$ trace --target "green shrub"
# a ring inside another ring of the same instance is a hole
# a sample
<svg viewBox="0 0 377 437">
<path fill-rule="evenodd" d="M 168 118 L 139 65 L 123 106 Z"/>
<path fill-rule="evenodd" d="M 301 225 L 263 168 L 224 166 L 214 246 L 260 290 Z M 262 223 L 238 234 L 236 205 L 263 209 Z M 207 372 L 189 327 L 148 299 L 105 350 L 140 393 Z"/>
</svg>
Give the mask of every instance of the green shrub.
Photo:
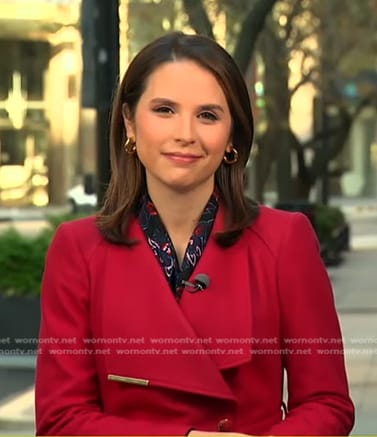
<svg viewBox="0 0 377 437">
<path fill-rule="evenodd" d="M 322 205 L 316 205 L 315 214 L 315 224 L 317 233 L 320 241 L 329 241 L 334 236 L 334 232 L 336 231 L 346 223 L 346 220 L 344 215 L 340 208 L 332 206 Z"/>
<path fill-rule="evenodd" d="M 0 233 L 0 294 L 9 296 L 18 295 L 38 295 L 40 292 L 40 286 L 44 268 L 46 253 L 53 236 L 59 224 L 81 217 L 81 215 L 67 214 L 66 215 L 52 216 L 48 217 L 49 227 L 43 230 L 35 236 L 25 236 L 13 228 L 10 228 Z"/>
<path fill-rule="evenodd" d="M 55 231 L 58 226 L 62 223 L 70 221 L 87 216 L 87 214 L 73 213 L 65 213 L 67 214 L 55 215 L 48 215 L 46 219 L 47 219 L 47 221 L 50 226 Z"/>
<path fill-rule="evenodd" d="M 28 237 L 21 234 L 12 228 L 0 234 L 0 292 L 10 295 L 38 294 L 44 265 L 45 254 L 52 236 L 51 230 L 47 229 L 42 233 L 35 237 Z"/>
</svg>

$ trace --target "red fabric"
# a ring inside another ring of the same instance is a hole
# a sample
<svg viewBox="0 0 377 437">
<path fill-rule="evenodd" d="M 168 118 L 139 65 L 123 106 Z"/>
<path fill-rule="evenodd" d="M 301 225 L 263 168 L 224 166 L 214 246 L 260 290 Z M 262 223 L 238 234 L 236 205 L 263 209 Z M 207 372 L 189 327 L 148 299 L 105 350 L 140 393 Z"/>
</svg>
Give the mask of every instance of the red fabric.
<svg viewBox="0 0 377 437">
<path fill-rule="evenodd" d="M 180 305 L 176 302 L 162 271 L 137 222 L 132 223 L 131 234 L 142 242 L 131 249 L 106 243 L 98 232 L 93 217 L 61 225 L 48 252 L 42 294 L 41 350 L 38 357 L 36 383 L 37 435 L 185 435 L 189 429 L 216 431 L 224 420 L 233 427 L 230 431 L 258 435 L 347 435 L 353 426 L 354 410 L 348 392 L 340 334 L 331 287 L 319 254 L 317 241 L 308 220 L 301 214 L 278 211 L 263 207 L 259 218 L 236 245 L 223 250 L 211 238 L 191 277 L 205 272 L 212 281 L 204 292 L 183 295 Z M 281 415 L 283 365 L 287 371 L 289 383 L 289 412 L 284 421 Z M 108 374 L 149 380 L 148 387 L 108 380 Z M 222 214 L 220 210 L 214 226 L 215 231 L 222 228 Z M 96 344 L 84 343 L 87 338 L 98 339 Z M 232 338 L 226 344 L 217 342 L 222 338 Z M 318 349 L 328 349 L 331 353 L 319 354 Z"/>
</svg>

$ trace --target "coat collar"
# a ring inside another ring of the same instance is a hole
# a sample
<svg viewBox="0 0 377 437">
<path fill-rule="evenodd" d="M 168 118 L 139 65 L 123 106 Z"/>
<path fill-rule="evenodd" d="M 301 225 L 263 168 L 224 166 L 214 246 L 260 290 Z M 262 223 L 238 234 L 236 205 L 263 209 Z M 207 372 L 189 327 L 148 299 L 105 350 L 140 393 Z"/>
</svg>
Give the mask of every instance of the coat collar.
<svg viewBox="0 0 377 437">
<path fill-rule="evenodd" d="M 233 400 L 234 396 L 222 375 L 221 370 L 243 364 L 251 360 L 250 345 L 242 341 L 252 336 L 251 299 L 247 240 L 242 238 L 230 248 L 220 248 L 211 235 L 202 255 L 191 276 L 191 282 L 199 272 L 207 274 L 211 282 L 204 291 L 193 294 L 184 292 L 180 304 L 176 301 L 158 261 L 148 245 L 140 225 L 135 219 L 130 225 L 130 237 L 140 242 L 130 249 L 111 246 L 109 250 L 114 252 L 106 271 L 109 276 L 104 283 L 113 283 L 112 289 L 107 289 L 104 298 L 103 337 L 115 338 L 141 339 L 139 344 L 133 343 L 125 345 L 124 349 L 136 351 L 121 355 L 113 352 L 107 360 L 107 373 L 145 379 L 156 385 Z M 224 213 L 220 207 L 214 224 L 213 233 L 223 229 Z M 232 339 L 241 339 L 239 344 Z"/>
</svg>

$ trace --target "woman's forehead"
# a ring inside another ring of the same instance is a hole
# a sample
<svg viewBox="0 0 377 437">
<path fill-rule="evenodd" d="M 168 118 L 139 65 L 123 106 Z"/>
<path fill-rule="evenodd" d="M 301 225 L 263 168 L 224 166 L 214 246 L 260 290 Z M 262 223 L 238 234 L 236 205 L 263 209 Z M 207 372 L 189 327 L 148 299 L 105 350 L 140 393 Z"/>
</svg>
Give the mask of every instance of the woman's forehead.
<svg viewBox="0 0 377 437">
<path fill-rule="evenodd" d="M 144 92 L 149 98 L 160 97 L 173 98 L 174 96 L 182 98 L 188 97 L 191 99 L 209 99 L 219 101 L 226 102 L 226 98 L 222 88 L 216 77 L 213 73 L 196 62 L 189 60 L 178 60 L 164 63 L 160 65 L 151 73 L 146 82 Z"/>
</svg>

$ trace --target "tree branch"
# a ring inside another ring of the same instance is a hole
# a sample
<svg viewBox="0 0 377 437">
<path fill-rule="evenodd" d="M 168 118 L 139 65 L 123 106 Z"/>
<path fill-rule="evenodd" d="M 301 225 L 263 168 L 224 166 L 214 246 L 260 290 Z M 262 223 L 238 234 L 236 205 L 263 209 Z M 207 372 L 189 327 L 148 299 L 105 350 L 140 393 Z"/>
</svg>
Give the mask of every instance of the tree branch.
<svg viewBox="0 0 377 437">
<path fill-rule="evenodd" d="M 331 138 L 337 135 L 346 129 L 348 129 L 352 126 L 353 122 L 365 107 L 372 104 L 376 105 L 376 103 L 372 97 L 368 96 L 361 100 L 355 109 L 351 116 L 346 109 L 340 109 L 342 116 L 342 122 L 337 126 L 332 128 L 328 128 L 320 131 L 314 135 L 311 139 L 303 143 L 302 146 L 304 148 L 315 148 L 315 144 L 325 139 Z"/>
<path fill-rule="evenodd" d="M 202 0 L 183 0 L 183 4 L 186 12 L 188 16 L 190 24 L 197 34 L 204 35 L 213 39 L 215 39 L 212 26 Z"/>
<path fill-rule="evenodd" d="M 311 68 L 308 73 L 302 74 L 302 77 L 300 81 L 291 89 L 289 93 L 291 98 L 293 97 L 293 96 L 298 90 L 301 87 L 305 84 L 311 82 L 312 82 L 312 77 L 315 72 L 317 72 L 317 69 L 315 68 Z"/>
<path fill-rule="evenodd" d="M 238 39 L 234 54 L 234 58 L 238 65 L 241 71 L 245 74 L 249 65 L 251 56 L 253 52 L 259 35 L 264 27 L 265 20 L 278 0 L 257 0 L 254 6 L 250 10 L 242 24 L 242 27 Z M 191 0 L 185 0 L 189 2 Z"/>
</svg>

